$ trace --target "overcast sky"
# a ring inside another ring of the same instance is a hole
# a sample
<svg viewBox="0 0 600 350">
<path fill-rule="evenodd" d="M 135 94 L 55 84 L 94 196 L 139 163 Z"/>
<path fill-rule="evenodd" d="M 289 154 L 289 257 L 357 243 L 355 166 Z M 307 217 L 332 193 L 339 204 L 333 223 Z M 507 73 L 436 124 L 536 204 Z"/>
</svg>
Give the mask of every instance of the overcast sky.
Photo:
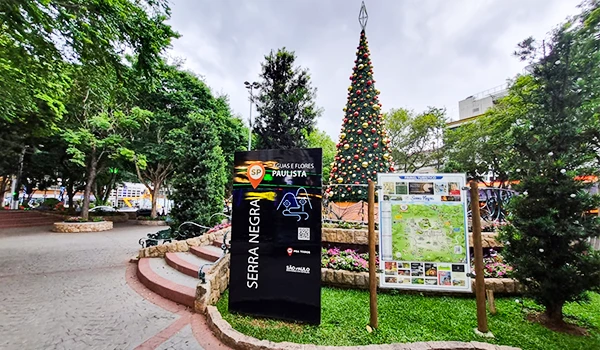
<svg viewBox="0 0 600 350">
<path fill-rule="evenodd" d="M 381 91 L 380 99 L 384 111 L 400 107 L 421 111 L 428 106 L 446 107 L 450 119 L 458 119 L 458 101 L 482 91 L 498 86 L 521 71 L 525 65 L 512 55 L 517 43 L 529 36 L 541 38 L 568 16 L 577 14 L 578 0 L 365 0 L 369 17 L 366 30 L 377 88 Z M 317 88 L 317 105 L 325 110 L 317 126 L 337 140 L 340 131 L 348 86 L 360 33 L 358 18 L 361 0 L 171 0 L 172 16 L 170 23 L 183 37 L 175 41 L 169 55 L 185 59 L 184 67 L 204 77 L 207 84 L 217 93 L 228 94 L 233 111 L 247 122 L 249 110 L 248 93 L 242 82 L 257 80 L 263 58 L 270 50 L 285 47 L 296 52 L 298 64 L 310 69 L 313 86 Z"/>
</svg>

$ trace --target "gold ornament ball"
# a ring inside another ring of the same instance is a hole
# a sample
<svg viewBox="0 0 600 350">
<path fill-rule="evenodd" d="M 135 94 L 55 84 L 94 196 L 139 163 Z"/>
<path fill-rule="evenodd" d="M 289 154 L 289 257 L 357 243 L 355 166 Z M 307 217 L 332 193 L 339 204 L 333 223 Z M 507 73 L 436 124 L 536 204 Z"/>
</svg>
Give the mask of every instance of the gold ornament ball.
<svg viewBox="0 0 600 350">
<path fill-rule="evenodd" d="M 347 107 L 344 107 L 343 110 L 344 112 L 347 111 Z"/>
<path fill-rule="evenodd" d="M 362 190 L 358 190 L 358 194 L 362 194 Z"/>
<path fill-rule="evenodd" d="M 343 182 L 343 178 L 337 178 L 337 180 L 335 180 L 339 183 L 342 183 Z"/>
<path fill-rule="evenodd" d="M 368 127 L 368 123 L 366 122 L 365 121 L 362 125 L 363 128 L 367 128 Z"/>
<path fill-rule="evenodd" d="M 355 107 L 357 105 L 353 103 L 352 106 L 353 107 Z"/>
<path fill-rule="evenodd" d="M 364 120 L 364 116 L 360 116 L 362 117 L 359 119 Z"/>
<path fill-rule="evenodd" d="M 362 162 L 361 165 L 363 168 L 367 168 L 369 163 L 365 161 L 366 162 Z"/>
<path fill-rule="evenodd" d="M 348 145 L 350 144 L 345 144 L 344 147 L 345 150 L 348 150 L 350 146 Z"/>
<path fill-rule="evenodd" d="M 383 156 L 384 159 L 387 160 L 391 157 L 390 156 L 389 153 L 384 153 Z"/>
<path fill-rule="evenodd" d="M 350 91 L 354 88 L 351 86 L 350 86 L 348 87 L 348 91 Z"/>
<path fill-rule="evenodd" d="M 365 103 L 364 102 L 363 107 L 368 107 L 368 105 L 369 104 Z"/>
<path fill-rule="evenodd" d="M 340 138 L 343 139 L 346 137 L 346 134 L 342 132 L 340 135 Z"/>
</svg>

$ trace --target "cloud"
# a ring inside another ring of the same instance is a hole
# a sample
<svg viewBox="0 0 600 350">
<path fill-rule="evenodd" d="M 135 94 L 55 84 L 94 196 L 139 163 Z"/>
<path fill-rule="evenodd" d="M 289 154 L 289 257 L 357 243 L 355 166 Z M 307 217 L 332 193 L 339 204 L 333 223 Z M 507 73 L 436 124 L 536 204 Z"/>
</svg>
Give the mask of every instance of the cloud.
<svg viewBox="0 0 600 350">
<path fill-rule="evenodd" d="M 576 13 L 577 0 L 456 0 L 452 1 L 430 0 L 376 1 L 366 1 L 369 18 L 367 33 L 377 88 L 381 91 L 380 100 L 385 111 L 391 108 L 406 107 L 419 111 L 429 106 L 446 107 L 450 117 L 457 117 L 459 100 L 503 83 L 521 71 L 525 65 L 512 56 L 516 44 L 528 36 L 542 37 L 567 17 Z M 248 94 L 242 82 L 257 80 L 263 58 L 270 50 L 285 47 L 296 52 L 298 64 L 310 69 L 313 84 L 318 90 L 317 104 L 325 110 L 317 125 L 336 140 L 340 131 L 348 87 L 360 31 L 357 17 L 361 0 L 336 1 L 332 0 L 262 0 L 250 1 L 228 0 L 173 0 L 171 24 L 183 37 L 175 41 L 169 55 L 185 58 L 184 67 L 202 76 L 215 92 L 229 95 L 233 111 L 247 121 L 249 107 Z"/>
</svg>

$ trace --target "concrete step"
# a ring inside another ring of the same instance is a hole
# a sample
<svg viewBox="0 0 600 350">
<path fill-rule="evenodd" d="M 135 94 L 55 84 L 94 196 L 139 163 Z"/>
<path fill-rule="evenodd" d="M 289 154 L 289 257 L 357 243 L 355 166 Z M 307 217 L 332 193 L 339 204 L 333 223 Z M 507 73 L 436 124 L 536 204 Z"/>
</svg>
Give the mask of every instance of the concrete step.
<svg viewBox="0 0 600 350">
<path fill-rule="evenodd" d="M 212 261 L 207 260 L 199 257 L 191 253 L 187 252 L 180 252 L 176 253 L 165 253 L 165 260 L 168 265 L 180 272 L 191 277 L 198 278 L 198 273 L 201 266 L 203 266 L 203 270 L 206 274 L 210 271 L 211 267 Z"/>
<path fill-rule="evenodd" d="M 2 210 L 0 213 L 0 228 L 9 228 L 26 227 L 45 226 L 50 225 L 55 222 L 61 220 L 55 217 L 44 215 L 34 211 L 10 210 Z"/>
<path fill-rule="evenodd" d="M 166 260 L 161 258 L 141 258 L 138 262 L 137 276 L 141 283 L 154 292 L 165 298 L 187 306 L 193 308 L 195 299 L 196 287 L 199 281 L 198 279 L 184 274 L 176 270 L 167 264 Z"/>
<path fill-rule="evenodd" d="M 217 261 L 222 255 L 222 250 L 219 248 L 212 245 L 206 245 L 208 246 L 194 247 L 190 247 L 190 252 L 200 258 L 208 261 L 213 262 Z"/>
</svg>

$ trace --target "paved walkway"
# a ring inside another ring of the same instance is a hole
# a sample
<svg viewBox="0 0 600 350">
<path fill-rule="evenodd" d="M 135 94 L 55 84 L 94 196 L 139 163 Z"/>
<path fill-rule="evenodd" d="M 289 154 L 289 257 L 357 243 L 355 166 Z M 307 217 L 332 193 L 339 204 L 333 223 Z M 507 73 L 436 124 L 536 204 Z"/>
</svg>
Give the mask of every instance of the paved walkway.
<svg viewBox="0 0 600 350">
<path fill-rule="evenodd" d="M 137 239 L 156 229 L 126 224 L 115 224 L 115 229 L 106 232 L 92 233 L 66 234 L 49 232 L 49 227 L 14 229 L 0 229 L 0 335 L 0 349 L 220 349 L 224 348 L 207 329 L 203 316 L 191 313 L 188 309 L 155 295 L 138 282 L 135 276 L 135 265 L 128 261 L 138 250 Z"/>
</svg>

